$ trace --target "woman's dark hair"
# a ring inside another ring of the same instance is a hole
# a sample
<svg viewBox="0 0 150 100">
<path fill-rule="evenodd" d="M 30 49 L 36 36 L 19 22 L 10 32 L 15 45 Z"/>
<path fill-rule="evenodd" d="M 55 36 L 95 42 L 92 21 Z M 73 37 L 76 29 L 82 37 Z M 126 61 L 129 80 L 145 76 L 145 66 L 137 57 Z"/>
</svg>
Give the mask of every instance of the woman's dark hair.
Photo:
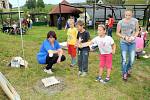
<svg viewBox="0 0 150 100">
<path fill-rule="evenodd" d="M 107 16 L 110 18 L 114 17 L 110 14 Z"/>
<path fill-rule="evenodd" d="M 55 38 L 55 40 L 57 40 L 56 33 L 53 31 L 49 31 L 47 34 L 47 39 L 51 37 Z"/>
</svg>

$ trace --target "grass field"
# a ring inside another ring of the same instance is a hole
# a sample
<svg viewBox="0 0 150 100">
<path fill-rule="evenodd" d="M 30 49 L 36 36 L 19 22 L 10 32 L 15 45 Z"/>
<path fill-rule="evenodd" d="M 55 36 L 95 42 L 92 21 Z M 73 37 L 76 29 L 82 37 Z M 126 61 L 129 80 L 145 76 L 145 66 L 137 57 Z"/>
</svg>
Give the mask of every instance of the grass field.
<svg viewBox="0 0 150 100">
<path fill-rule="evenodd" d="M 51 95 L 46 94 L 41 92 L 37 92 L 34 88 L 37 81 L 43 78 L 50 76 L 42 71 L 43 65 L 38 64 L 36 60 L 36 55 L 39 50 L 41 43 L 45 39 L 46 35 L 49 30 L 55 30 L 57 34 L 59 42 L 66 41 L 66 32 L 62 30 L 58 31 L 55 27 L 39 27 L 33 27 L 33 29 L 28 31 L 26 35 L 23 36 L 24 42 L 25 55 L 25 59 L 29 62 L 29 68 L 26 69 L 22 68 L 11 68 L 6 66 L 12 57 L 17 56 L 22 56 L 20 36 L 10 35 L 5 34 L 0 32 L 0 70 L 6 77 L 15 88 L 20 95 L 23 100 L 149 100 L 150 98 L 150 59 L 146 59 L 142 58 L 140 60 L 136 60 L 133 69 L 132 77 L 126 82 L 122 81 L 121 76 L 121 63 L 120 65 L 121 60 L 119 44 L 119 41 L 114 32 L 113 37 L 117 45 L 117 49 L 116 53 L 113 58 L 113 67 L 111 77 L 111 81 L 107 84 L 102 84 L 94 81 L 98 73 L 98 62 L 99 64 L 98 56 L 98 52 L 91 52 L 89 58 L 89 72 L 88 76 L 84 77 L 77 77 L 78 70 L 77 66 L 73 68 L 69 67 L 70 62 L 70 58 L 65 50 L 65 54 L 68 60 L 59 64 L 54 65 L 54 75 L 63 79 L 67 87 L 61 92 Z M 8 98 L 0 87 L 0 100 L 7 100 Z M 93 30 L 89 30 L 92 37 L 96 36 Z M 145 49 L 145 51 L 150 52 L 150 46 Z M 104 72 L 104 77 L 106 74 Z"/>
</svg>

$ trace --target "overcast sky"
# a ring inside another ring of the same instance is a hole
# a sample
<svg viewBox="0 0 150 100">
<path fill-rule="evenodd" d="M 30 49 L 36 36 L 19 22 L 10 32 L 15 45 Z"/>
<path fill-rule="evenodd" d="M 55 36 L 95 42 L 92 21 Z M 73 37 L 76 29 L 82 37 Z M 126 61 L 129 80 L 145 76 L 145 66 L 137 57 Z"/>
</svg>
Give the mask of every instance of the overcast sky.
<svg viewBox="0 0 150 100">
<path fill-rule="evenodd" d="M 8 1 L 14 6 L 12 7 L 17 7 L 18 5 L 18 1 L 20 2 L 19 5 L 21 6 L 25 4 L 26 0 L 10 0 Z M 61 2 L 63 0 L 43 0 L 45 4 L 57 4 Z M 68 1 L 70 3 L 76 3 L 85 2 L 87 0 L 65 0 Z"/>
</svg>

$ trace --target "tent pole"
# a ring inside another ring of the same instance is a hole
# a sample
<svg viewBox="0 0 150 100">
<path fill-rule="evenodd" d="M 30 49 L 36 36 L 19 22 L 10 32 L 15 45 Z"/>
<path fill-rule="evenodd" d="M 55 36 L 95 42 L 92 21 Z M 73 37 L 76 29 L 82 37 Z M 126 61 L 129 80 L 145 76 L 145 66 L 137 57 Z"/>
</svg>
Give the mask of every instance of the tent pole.
<svg viewBox="0 0 150 100">
<path fill-rule="evenodd" d="M 94 30 L 95 36 L 97 34 L 95 30 L 96 29 L 95 24 L 96 26 L 95 16 L 95 12 L 96 4 L 96 0 L 95 1 L 95 3 L 93 5 L 93 20 Z"/>
<path fill-rule="evenodd" d="M 21 36 L 22 49 L 22 52 L 23 56 L 22 54 L 23 58 L 25 58 L 24 53 L 24 47 L 23 38 L 22 34 L 23 36 L 22 31 L 21 18 L 20 7 L 19 2 L 20 4 L 20 0 L 18 0 L 18 7 L 19 19 L 19 23 Z"/>
<path fill-rule="evenodd" d="M 86 26 L 86 17 L 87 19 L 86 12 L 86 6 L 85 9 L 85 28 Z"/>
<path fill-rule="evenodd" d="M 59 15 L 61 18 L 61 4 L 59 2 Z"/>
<path fill-rule="evenodd" d="M 149 23 L 150 15 L 150 5 L 148 5 L 148 11 L 147 9 L 148 13 L 147 22 L 146 30 L 148 30 L 150 22 Z"/>
<path fill-rule="evenodd" d="M 104 24 L 106 21 L 106 12 L 107 8 L 105 6 L 104 11 L 105 9 L 104 14 Z"/>
<path fill-rule="evenodd" d="M 59 3 L 59 15 L 61 22 L 60 20 L 60 25 L 59 26 L 61 27 L 60 30 L 62 29 L 62 24 L 61 11 L 61 3 Z"/>
</svg>

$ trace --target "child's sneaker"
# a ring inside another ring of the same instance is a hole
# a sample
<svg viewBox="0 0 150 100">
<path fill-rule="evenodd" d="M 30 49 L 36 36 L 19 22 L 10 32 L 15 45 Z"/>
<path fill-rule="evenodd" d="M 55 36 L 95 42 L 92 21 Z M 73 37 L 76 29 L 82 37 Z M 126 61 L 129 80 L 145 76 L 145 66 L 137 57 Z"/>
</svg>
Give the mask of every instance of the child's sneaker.
<svg viewBox="0 0 150 100">
<path fill-rule="evenodd" d="M 110 81 L 110 78 L 108 77 L 107 76 L 103 82 L 106 83 Z"/>
<path fill-rule="evenodd" d="M 78 76 L 82 75 L 82 72 L 80 70 L 78 73 Z"/>
<path fill-rule="evenodd" d="M 87 75 L 87 72 L 84 72 L 80 75 L 83 77 Z"/>
<path fill-rule="evenodd" d="M 48 73 L 49 74 L 53 74 L 52 70 L 50 68 L 49 70 L 45 69 L 44 68 L 44 72 Z"/>
<path fill-rule="evenodd" d="M 128 69 L 127 76 L 127 77 L 131 77 L 131 71 L 132 73 L 131 68 L 129 71 Z"/>
<path fill-rule="evenodd" d="M 97 79 L 95 81 L 103 82 L 102 78 L 99 76 L 95 78 Z"/>
<path fill-rule="evenodd" d="M 126 83 L 127 81 L 127 74 L 124 74 L 123 77 L 123 79 Z"/>
<path fill-rule="evenodd" d="M 70 64 L 70 67 L 74 67 L 76 65 L 74 64 Z"/>
</svg>

